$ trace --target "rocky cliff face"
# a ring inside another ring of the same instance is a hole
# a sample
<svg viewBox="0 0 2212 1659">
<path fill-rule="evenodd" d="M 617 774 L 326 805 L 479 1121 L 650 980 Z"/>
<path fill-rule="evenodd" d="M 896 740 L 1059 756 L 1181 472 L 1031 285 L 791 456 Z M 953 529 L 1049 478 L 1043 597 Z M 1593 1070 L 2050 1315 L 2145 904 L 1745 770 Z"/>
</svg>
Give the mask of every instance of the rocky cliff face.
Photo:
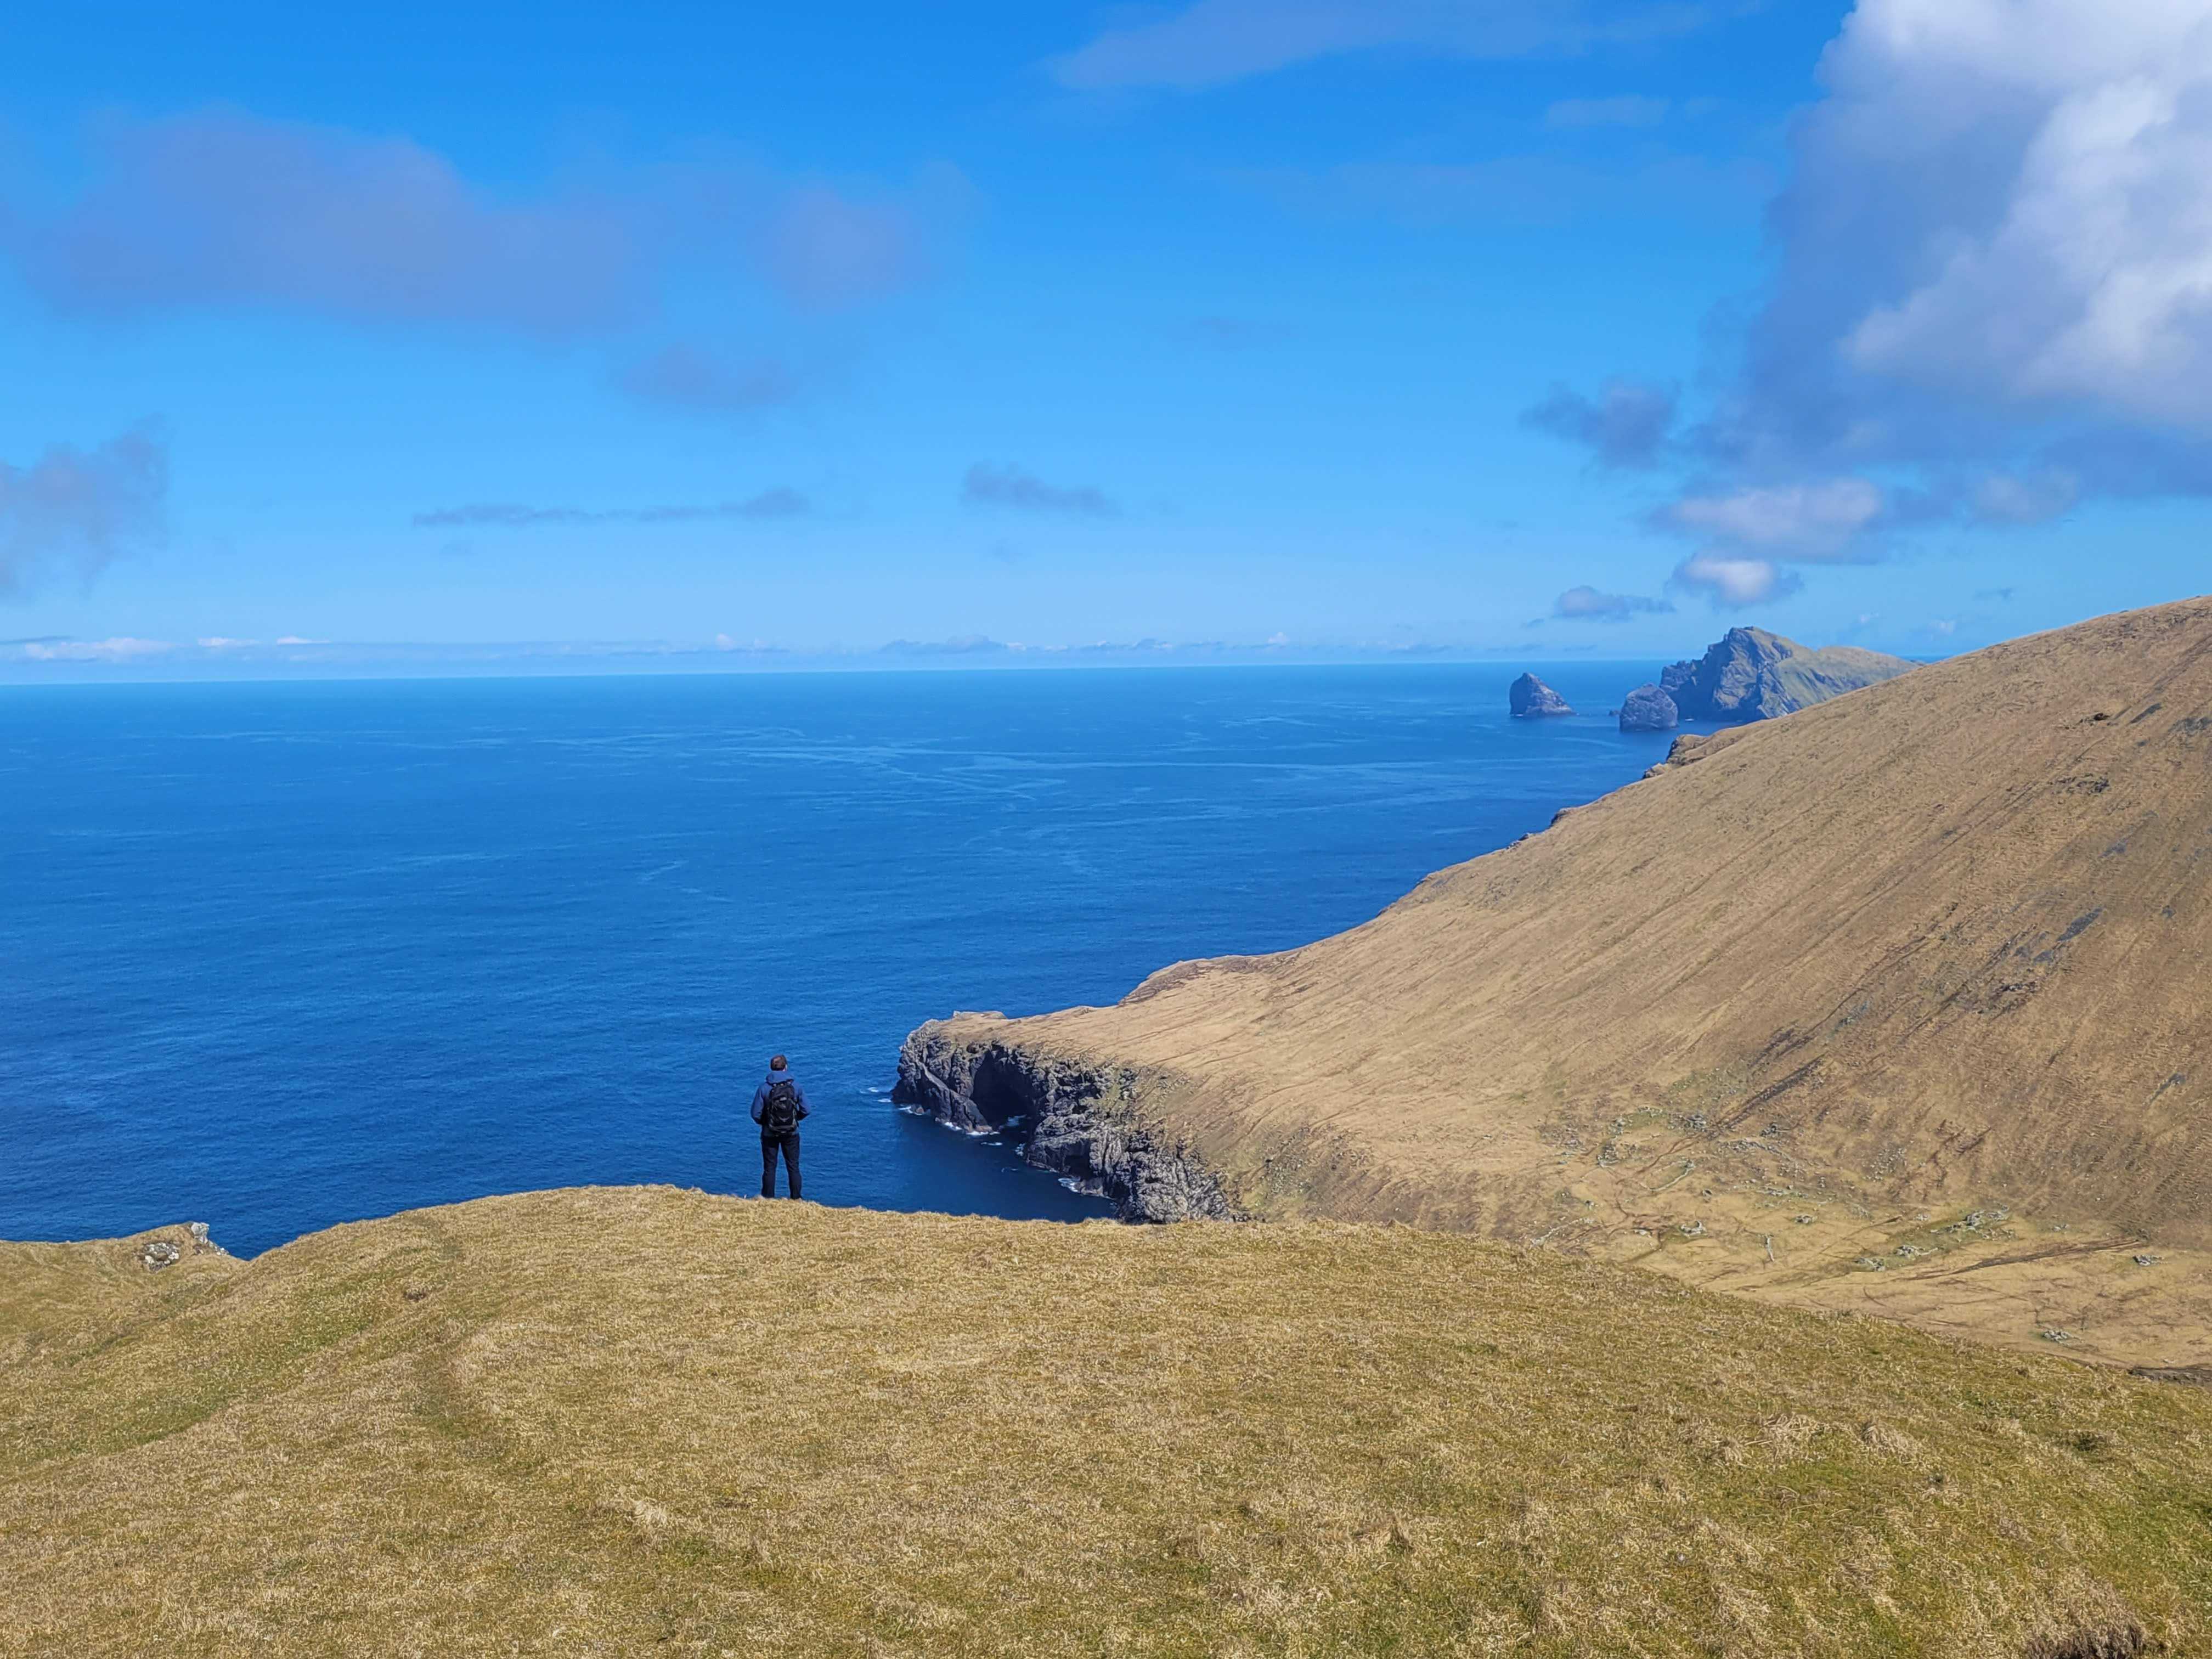
<svg viewBox="0 0 2212 1659">
<path fill-rule="evenodd" d="M 1134 1103 L 1145 1080 L 1132 1068 L 1066 1061 L 1012 1045 L 963 1043 L 934 1022 L 911 1033 L 902 1048 L 893 1100 L 960 1129 L 1004 1130 L 1023 1139 L 1025 1161 L 1083 1183 L 1111 1200 L 1125 1219 L 1155 1222 L 1240 1218 L 1218 1182 L 1200 1165 L 1187 1146 L 1170 1140 L 1139 1118 Z"/>
<path fill-rule="evenodd" d="M 1672 698 L 1683 719 L 1730 722 L 1773 718 L 1895 677 L 1915 666 L 1908 660 L 1851 647 L 1809 647 L 1763 629 L 1736 627 L 1710 647 L 1701 660 L 1676 662 L 1665 670 L 1657 686 Z"/>
<path fill-rule="evenodd" d="M 1511 716 L 1517 719 L 1566 716 L 1573 714 L 1573 709 L 1558 692 L 1532 673 L 1524 672 L 1513 684 L 1509 691 L 1509 707 Z"/>
</svg>

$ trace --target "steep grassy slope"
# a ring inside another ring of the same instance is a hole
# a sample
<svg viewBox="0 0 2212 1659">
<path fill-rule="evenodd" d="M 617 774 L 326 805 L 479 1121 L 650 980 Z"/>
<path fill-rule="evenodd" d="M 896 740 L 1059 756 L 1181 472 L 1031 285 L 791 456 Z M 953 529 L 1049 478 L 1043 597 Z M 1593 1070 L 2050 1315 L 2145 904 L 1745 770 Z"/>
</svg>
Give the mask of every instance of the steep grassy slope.
<svg viewBox="0 0 2212 1659">
<path fill-rule="evenodd" d="M 42 1287 L 0 1303 L 0 1650 L 10 1655 L 2184 1655 L 2212 1651 L 2212 1394 L 1931 1339 L 1896 1327 L 1708 1297 L 1656 1276 L 1413 1229 L 1057 1226 L 774 1206 L 659 1188 L 531 1194 L 331 1230 L 246 1264 L 209 1261 L 131 1279 L 123 1246 L 0 1247 L 0 1277 Z"/>
<path fill-rule="evenodd" d="M 1566 815 L 1545 834 L 1437 875 L 1368 926 L 1282 956 L 1183 965 L 1157 976 L 1121 1005 L 1018 1021 L 969 1015 L 919 1031 L 908 1050 L 909 1093 L 963 1110 L 978 1086 L 1015 1111 L 1055 1091 L 1082 1099 L 1121 1140 L 1171 1149 L 1245 1215 L 1399 1218 L 1644 1261 L 1692 1278 L 1802 1304 L 1863 1305 L 2025 1344 L 2056 1340 L 2129 1364 L 2212 1360 L 2212 602 L 2200 600 L 2094 622 L 1941 664 L 1695 747 L 1693 759 Z"/>
</svg>

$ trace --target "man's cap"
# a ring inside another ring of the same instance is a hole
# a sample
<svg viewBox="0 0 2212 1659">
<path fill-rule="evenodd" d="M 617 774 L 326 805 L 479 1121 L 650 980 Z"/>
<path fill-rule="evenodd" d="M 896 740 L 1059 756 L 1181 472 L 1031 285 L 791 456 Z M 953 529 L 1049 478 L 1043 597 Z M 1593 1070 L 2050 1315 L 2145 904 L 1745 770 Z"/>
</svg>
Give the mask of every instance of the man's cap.
<svg viewBox="0 0 2212 1659">
<path fill-rule="evenodd" d="M 770 1070 L 781 1071 L 787 1068 L 787 1057 L 780 1054 L 772 1057 L 770 1063 Z"/>
</svg>

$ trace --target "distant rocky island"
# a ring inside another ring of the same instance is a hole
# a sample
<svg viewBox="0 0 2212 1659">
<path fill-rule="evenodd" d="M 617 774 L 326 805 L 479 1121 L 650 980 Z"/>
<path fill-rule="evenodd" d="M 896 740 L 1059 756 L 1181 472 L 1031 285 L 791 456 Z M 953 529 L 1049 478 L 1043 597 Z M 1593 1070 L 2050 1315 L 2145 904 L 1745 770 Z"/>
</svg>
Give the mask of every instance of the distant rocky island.
<svg viewBox="0 0 2212 1659">
<path fill-rule="evenodd" d="M 1509 691 L 1509 706 L 1511 716 L 1516 719 L 1572 715 L 1574 710 L 1558 692 L 1533 673 L 1524 672 L 1512 684 Z"/>
<path fill-rule="evenodd" d="M 1682 660 L 1668 666 L 1658 681 L 1638 687 L 1625 698 L 1619 717 L 1623 732 L 1669 730 L 1684 719 L 1735 724 L 1776 717 L 1895 678 L 1916 665 L 1906 659 L 1853 647 L 1809 647 L 1759 628 L 1733 628 L 1698 660 Z"/>
</svg>

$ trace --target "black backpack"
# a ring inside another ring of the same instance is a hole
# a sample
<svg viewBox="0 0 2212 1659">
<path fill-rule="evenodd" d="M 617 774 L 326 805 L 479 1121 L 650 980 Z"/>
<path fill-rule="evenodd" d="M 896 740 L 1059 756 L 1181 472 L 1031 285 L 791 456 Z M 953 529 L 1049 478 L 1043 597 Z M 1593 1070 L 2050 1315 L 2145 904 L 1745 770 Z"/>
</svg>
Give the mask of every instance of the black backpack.
<svg viewBox="0 0 2212 1659">
<path fill-rule="evenodd" d="M 788 1078 L 780 1078 L 770 1085 L 763 1108 L 761 1126 L 763 1134 L 780 1137 L 795 1133 L 798 1126 L 798 1093 L 794 1085 Z"/>
</svg>

